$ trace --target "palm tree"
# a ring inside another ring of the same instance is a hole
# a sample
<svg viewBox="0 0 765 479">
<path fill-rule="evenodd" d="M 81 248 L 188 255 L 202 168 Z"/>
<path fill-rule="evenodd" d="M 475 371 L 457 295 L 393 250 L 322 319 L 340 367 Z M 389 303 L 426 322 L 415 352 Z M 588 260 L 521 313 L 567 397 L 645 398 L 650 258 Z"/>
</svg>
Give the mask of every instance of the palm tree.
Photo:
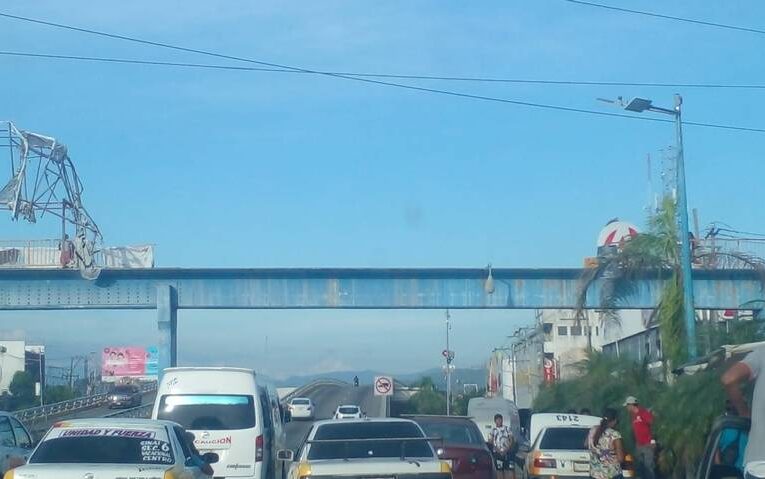
<svg viewBox="0 0 765 479">
<path fill-rule="evenodd" d="M 634 292 L 635 279 L 650 273 L 666 280 L 653 316 L 658 323 L 664 359 L 670 366 L 683 363 L 688 359 L 686 330 L 684 326 L 683 291 L 680 270 L 679 243 L 675 200 L 670 197 L 665 197 L 656 213 L 649 217 L 647 232 L 639 234 L 626 243 L 618 251 L 600 258 L 598 266 L 587 270 L 582 277 L 578 301 L 578 317 L 582 318 L 588 291 L 595 280 L 602 280 L 600 303 L 605 313 L 601 316 L 601 328 L 619 324 L 618 309 L 622 300 Z M 761 259 L 744 253 L 711 251 L 696 255 L 696 259 L 703 261 L 714 255 L 716 265 L 731 268 L 754 268 L 760 272 L 761 281 L 765 286 L 765 262 Z"/>
</svg>

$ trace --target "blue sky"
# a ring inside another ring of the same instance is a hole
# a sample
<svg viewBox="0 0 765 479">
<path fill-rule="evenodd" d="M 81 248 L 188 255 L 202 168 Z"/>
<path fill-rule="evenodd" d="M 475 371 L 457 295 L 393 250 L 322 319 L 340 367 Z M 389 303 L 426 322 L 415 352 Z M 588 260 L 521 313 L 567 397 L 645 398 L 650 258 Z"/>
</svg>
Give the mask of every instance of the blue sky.
<svg viewBox="0 0 765 479">
<path fill-rule="evenodd" d="M 617 216 L 642 224 L 649 195 L 644 160 L 674 142 L 672 125 L 548 111 L 427 94 L 316 76 L 62 62 L 0 57 L 0 118 L 13 120 L 23 128 L 55 136 L 67 144 L 86 186 L 85 202 L 110 244 L 156 243 L 158 266 L 206 267 L 317 266 L 379 267 L 424 266 L 576 267 L 593 251 L 597 233 L 606 220 Z M 561 0 L 461 2 L 450 1 L 326 2 L 80 1 L 10 1 L 3 3 L 4 12 L 308 68 L 329 70 L 524 78 L 664 82 L 757 83 L 763 76 L 765 36 L 703 27 L 577 6 Z M 300 372 L 326 358 L 326 369 L 348 365 L 404 371 L 432 366 L 440 355 L 440 312 L 247 313 L 188 312 L 189 322 L 202 331 L 212 321 L 251 331 L 256 340 L 237 344 L 229 362 L 257 362 L 262 335 L 290 335 L 309 361 L 287 351 L 272 360 L 278 373 Z M 702 224 L 722 220 L 742 230 L 762 231 L 765 214 L 757 195 L 765 136 L 688 127 L 685 136 L 689 204 L 699 209 Z M 2 50 L 210 63 L 222 61 L 0 19 Z M 675 88 L 548 86 L 405 81 L 410 84 L 534 102 L 608 111 L 595 97 L 642 96 L 670 106 Z M 761 127 L 762 91 L 684 89 L 686 120 Z M 765 29 L 765 6 L 752 0 L 730 4 L 609 0 L 609 4 Z M 531 320 L 531 312 L 462 313 L 454 320 L 472 325 L 460 333 L 465 364 L 476 364 L 517 325 Z M 69 314 L 53 315 L 76 328 L 97 328 L 96 317 L 127 325 L 99 341 L 152 341 L 152 314 L 101 312 L 84 318 Z M 4 313 L 4 330 L 26 330 L 31 337 L 60 342 L 62 352 L 84 348 L 78 335 L 55 334 L 33 314 Z M 0 238 L 49 237 L 57 230 L 56 224 L 20 225 L 0 220 Z M 372 324 L 403 349 L 394 355 L 385 347 L 358 348 L 358 332 Z M 205 333 L 182 332 L 182 361 L 209 361 L 198 350 Z M 220 336 L 211 349 L 224 348 L 227 338 Z M 348 344 L 329 349 L 316 343 Z"/>
</svg>

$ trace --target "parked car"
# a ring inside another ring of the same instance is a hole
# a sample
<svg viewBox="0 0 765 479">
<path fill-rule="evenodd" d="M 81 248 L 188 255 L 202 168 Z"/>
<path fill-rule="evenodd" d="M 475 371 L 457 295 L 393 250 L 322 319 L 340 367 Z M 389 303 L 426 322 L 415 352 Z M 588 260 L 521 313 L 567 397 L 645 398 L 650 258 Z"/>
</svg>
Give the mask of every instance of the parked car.
<svg viewBox="0 0 765 479">
<path fill-rule="evenodd" d="M 415 422 L 405 419 L 378 418 L 340 421 L 330 420 L 318 421 L 311 428 L 299 451 L 285 450 L 279 451 L 279 459 L 291 462 L 287 479 L 301 479 L 309 476 L 313 479 L 331 478 L 336 479 L 366 477 L 404 477 L 412 479 L 451 479 L 451 472 L 448 463 L 439 459 L 425 434 Z"/>
<path fill-rule="evenodd" d="M 219 457 L 219 462 L 213 465 L 215 477 L 244 477 L 258 479 L 282 478 L 282 463 L 276 460 L 276 452 L 283 447 L 285 439 L 275 391 L 257 381 L 254 371 L 250 369 L 219 367 L 185 367 L 165 369 L 152 412 L 152 418 L 170 420 L 180 424 L 195 435 L 194 443 L 199 451 L 216 453 Z"/>
<path fill-rule="evenodd" d="M 111 390 L 108 394 L 107 402 L 109 409 L 119 408 L 139 407 L 142 403 L 142 391 L 137 385 L 117 385 L 111 389 Z"/>
<path fill-rule="evenodd" d="M 190 445 L 186 433 L 180 425 L 167 421 L 154 421 L 147 419 L 130 419 L 101 418 L 97 419 L 79 419 L 59 422 L 50 429 L 30 457 L 28 463 L 6 472 L 5 479 L 93 478 L 110 479 L 129 477 L 156 477 L 194 479 L 208 479 L 211 471 L 209 464 L 217 461 L 217 454 L 199 455 Z"/>
<path fill-rule="evenodd" d="M 492 454 L 485 441 L 479 428 L 469 417 L 453 416 L 435 416 L 415 415 L 407 417 L 418 423 L 428 437 L 440 438 L 441 442 L 435 440 L 436 451 L 440 459 L 445 460 L 450 464 L 454 479 L 491 479 L 495 477 L 495 469 Z"/>
<path fill-rule="evenodd" d="M 30 434 L 23 424 L 11 414 L 4 412 L 0 412 L 0 474 L 15 466 L 25 463 L 34 448 L 34 443 Z"/>
</svg>

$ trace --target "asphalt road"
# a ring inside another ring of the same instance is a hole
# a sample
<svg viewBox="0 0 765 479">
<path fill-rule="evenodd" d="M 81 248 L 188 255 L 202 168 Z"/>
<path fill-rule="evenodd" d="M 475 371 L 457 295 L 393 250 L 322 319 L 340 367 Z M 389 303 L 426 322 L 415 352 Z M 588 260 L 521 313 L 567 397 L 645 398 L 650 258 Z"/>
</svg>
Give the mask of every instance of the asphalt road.
<svg viewBox="0 0 765 479">
<path fill-rule="evenodd" d="M 386 414 L 385 403 L 385 398 L 374 396 L 372 386 L 361 386 L 357 388 L 352 386 L 328 385 L 321 385 L 310 390 L 303 396 L 311 398 L 316 406 L 317 411 L 316 420 L 331 419 L 338 405 L 345 404 L 358 405 L 370 417 L 382 417 Z M 307 434 L 314 421 L 294 420 L 286 424 L 286 444 L 288 449 L 296 450 Z"/>
<path fill-rule="evenodd" d="M 67 419 L 91 418 L 102 417 L 112 413 L 120 411 L 120 409 L 110 409 L 104 405 L 96 408 L 85 409 L 67 414 L 54 417 L 45 422 L 36 422 L 28 426 L 32 435 L 39 437 L 45 433 L 53 423 Z M 156 392 L 151 392 L 143 395 L 142 404 L 149 404 L 153 403 L 156 396 Z"/>
</svg>

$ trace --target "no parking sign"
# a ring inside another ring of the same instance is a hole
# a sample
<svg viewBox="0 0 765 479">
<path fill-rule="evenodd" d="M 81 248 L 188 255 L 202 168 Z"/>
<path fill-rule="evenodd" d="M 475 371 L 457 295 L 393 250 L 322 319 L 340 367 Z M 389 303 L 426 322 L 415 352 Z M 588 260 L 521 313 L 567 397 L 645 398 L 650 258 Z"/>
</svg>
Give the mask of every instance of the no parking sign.
<svg viewBox="0 0 765 479">
<path fill-rule="evenodd" d="M 393 393 L 393 378 L 389 376 L 376 376 L 374 382 L 374 396 L 391 396 Z"/>
</svg>

